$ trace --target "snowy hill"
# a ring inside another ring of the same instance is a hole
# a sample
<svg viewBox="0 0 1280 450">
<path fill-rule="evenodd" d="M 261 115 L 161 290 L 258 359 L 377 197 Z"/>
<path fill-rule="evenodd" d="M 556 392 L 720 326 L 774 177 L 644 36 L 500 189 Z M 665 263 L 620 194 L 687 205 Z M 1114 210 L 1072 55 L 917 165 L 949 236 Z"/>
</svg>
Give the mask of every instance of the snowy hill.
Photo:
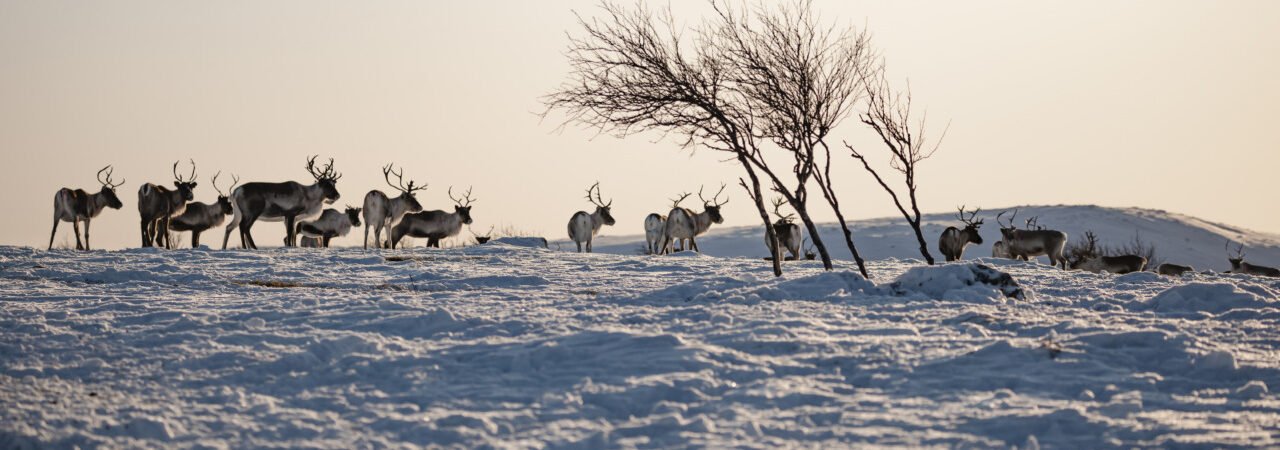
<svg viewBox="0 0 1280 450">
<path fill-rule="evenodd" d="M 1280 266 L 1280 235 L 1257 232 L 1215 223 L 1176 213 L 1138 208 L 1112 208 L 1093 206 L 1024 206 L 1019 209 L 1017 222 L 1021 227 L 1023 219 L 1038 215 L 1040 225 L 1066 232 L 1073 239 L 1079 238 L 1087 230 L 1095 231 L 1104 246 L 1125 243 L 1137 236 L 1156 245 L 1158 258 L 1170 262 L 1193 266 L 1200 270 L 1224 271 L 1230 269 L 1223 247 L 1228 239 L 1247 244 L 1247 261 L 1272 267 Z M 915 238 L 910 229 L 900 217 L 856 221 L 851 224 L 859 250 L 867 259 L 902 258 L 920 258 Z M 707 255 L 767 257 L 761 227 L 713 227 L 706 236 L 698 239 L 700 247 Z M 643 248 L 644 235 L 625 235 L 622 230 L 639 229 L 639 224 L 619 224 L 615 229 L 605 228 L 593 246 L 598 253 L 635 254 Z M 981 229 L 984 240 L 983 245 L 970 245 L 966 251 L 966 257 L 991 256 L 991 244 L 1001 237 L 994 216 L 1003 209 L 983 210 L 980 216 L 987 221 Z M 937 247 L 937 238 L 946 227 L 959 225 L 953 213 L 927 214 L 924 218 L 924 232 L 932 254 L 941 260 Z M 819 224 L 822 236 L 834 258 L 850 259 L 849 252 L 835 223 Z M 561 249 L 573 249 L 573 244 L 556 236 Z"/>
<path fill-rule="evenodd" d="M 841 262 L 840 270 L 824 273 L 815 262 L 789 262 L 787 277 L 774 278 L 760 259 L 683 254 L 666 257 L 571 253 L 493 244 L 446 250 L 273 249 L 260 251 L 146 250 L 83 253 L 0 247 L 0 448 L 413 448 L 425 446 L 519 448 L 817 447 L 1223 447 L 1280 445 L 1280 299 L 1280 280 L 1204 273 L 1176 279 L 1145 273 L 1116 276 L 1064 271 L 1017 261 L 986 260 L 1020 284 L 1016 290 L 989 288 L 970 263 L 929 267 L 894 259 L 872 261 L 876 283 L 865 281 Z"/>
</svg>

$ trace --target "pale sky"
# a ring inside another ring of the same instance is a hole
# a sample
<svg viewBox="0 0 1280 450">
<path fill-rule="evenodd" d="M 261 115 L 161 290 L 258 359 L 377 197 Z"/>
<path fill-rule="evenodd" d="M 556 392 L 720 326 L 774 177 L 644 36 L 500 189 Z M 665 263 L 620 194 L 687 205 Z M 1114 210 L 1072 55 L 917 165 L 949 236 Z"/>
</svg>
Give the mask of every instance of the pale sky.
<svg viewBox="0 0 1280 450">
<path fill-rule="evenodd" d="M 724 209 L 727 225 L 754 225 L 759 219 L 740 189 L 732 186 L 741 169 L 709 151 L 690 153 L 655 135 L 621 140 L 572 127 L 557 134 L 555 121 L 539 122 L 540 99 L 567 76 L 565 31 L 576 31 L 573 13 L 597 14 L 594 1 L 537 2 L 85 1 L 4 1 L 0 3 L 0 187 L 10 218 L 0 223 L 0 244 L 45 247 L 52 219 L 52 197 L 63 186 L 96 191 L 95 170 L 114 163 L 125 208 L 105 211 L 93 224 L 95 248 L 135 247 L 140 244 L 136 194 L 140 182 L 172 183 L 171 162 L 194 158 L 201 168 L 196 200 L 210 202 L 216 196 L 207 180 L 216 170 L 238 173 L 244 181 L 311 181 L 302 164 L 309 153 L 336 158 L 342 202 L 358 206 L 369 189 L 385 189 L 378 167 L 393 160 L 431 188 L 418 196 L 429 209 L 449 209 L 445 187 L 474 185 L 474 230 L 509 226 L 561 240 L 571 213 L 591 206 L 582 198 L 586 187 L 598 179 L 619 223 L 604 234 L 641 234 L 644 215 L 665 210 L 675 192 L 726 182 L 733 201 Z M 951 130 L 937 156 L 921 165 L 921 204 L 926 211 L 949 211 L 955 206 L 1078 203 L 1165 209 L 1263 231 L 1280 232 L 1280 211 L 1273 198 L 1280 161 L 1280 1 L 932 2 L 820 0 L 813 5 L 825 18 L 869 29 L 896 78 L 909 77 L 916 99 L 939 127 L 951 119 Z M 888 198 L 851 159 L 837 158 L 838 187 L 853 219 L 895 215 Z M 867 154 L 882 155 L 866 131 L 850 119 L 833 136 L 864 144 Z M 676 16 L 692 23 L 703 17 L 704 3 L 679 1 Z M 255 226 L 258 243 L 279 243 L 280 223 Z M 69 224 L 61 225 L 59 242 L 72 241 Z M 335 243 L 356 246 L 359 238 L 347 237 Z M 220 245 L 221 232 L 201 240 Z"/>
</svg>

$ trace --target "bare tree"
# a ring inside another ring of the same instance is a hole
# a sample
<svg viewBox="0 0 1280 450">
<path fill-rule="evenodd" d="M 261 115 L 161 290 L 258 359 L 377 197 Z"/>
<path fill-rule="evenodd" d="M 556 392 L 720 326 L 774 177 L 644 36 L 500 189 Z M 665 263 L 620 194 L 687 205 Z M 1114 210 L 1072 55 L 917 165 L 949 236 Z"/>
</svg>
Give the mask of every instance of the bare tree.
<svg viewBox="0 0 1280 450">
<path fill-rule="evenodd" d="M 926 114 L 915 119 L 912 112 L 912 98 L 909 86 L 904 92 L 894 92 L 888 83 L 884 68 L 880 66 L 864 73 L 863 84 L 866 96 L 865 109 L 859 116 L 860 121 L 874 130 L 892 156 L 888 167 L 902 175 L 905 189 L 906 204 L 898 193 L 868 162 L 865 156 L 850 144 L 844 143 L 853 158 L 857 159 L 891 197 L 895 205 L 914 231 L 922 255 L 928 264 L 934 264 L 934 259 L 930 254 L 921 227 L 921 216 L 917 199 L 918 181 L 916 177 L 917 164 L 931 157 L 937 150 L 946 133 L 946 129 L 931 147 L 926 145 Z"/>
<path fill-rule="evenodd" d="M 567 54 L 571 68 L 568 80 L 543 99 L 547 107 L 544 117 L 553 110 L 563 110 L 568 116 L 563 125 L 577 123 L 622 137 L 649 131 L 680 136 L 683 148 L 704 148 L 728 153 L 742 166 L 747 176 L 739 180 L 755 205 L 770 240 L 774 239 L 759 177 L 755 168 L 765 166 L 760 158 L 753 106 L 731 87 L 729 77 L 730 63 L 710 43 L 715 37 L 707 30 L 696 30 L 692 46 L 686 45 L 670 12 L 655 16 L 642 3 L 630 11 L 606 1 L 601 4 L 603 18 L 588 20 L 579 15 L 580 34 L 571 35 Z M 774 275 L 782 274 L 779 258 L 774 258 Z"/>
</svg>

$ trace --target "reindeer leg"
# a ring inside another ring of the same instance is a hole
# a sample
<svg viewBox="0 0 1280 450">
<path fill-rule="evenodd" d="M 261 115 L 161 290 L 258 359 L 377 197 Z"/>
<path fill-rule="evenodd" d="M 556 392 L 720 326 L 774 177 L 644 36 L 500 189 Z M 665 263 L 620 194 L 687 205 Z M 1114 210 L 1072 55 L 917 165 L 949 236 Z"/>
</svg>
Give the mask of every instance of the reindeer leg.
<svg viewBox="0 0 1280 450">
<path fill-rule="evenodd" d="M 149 221 L 144 218 L 140 220 L 141 238 L 142 242 L 141 246 L 145 248 L 151 246 L 151 236 L 148 231 Z"/>
<path fill-rule="evenodd" d="M 699 253 L 700 253 L 700 250 L 696 242 L 696 239 L 691 237 L 692 238 L 689 238 L 690 245 L 693 251 Z"/>
<path fill-rule="evenodd" d="M 590 237 L 586 243 L 586 252 L 588 253 L 592 253 L 593 249 L 592 245 L 593 241 Z"/>
<path fill-rule="evenodd" d="M 201 232 L 193 230 L 192 233 L 192 248 L 198 248 L 199 246 L 199 240 Z"/>
<path fill-rule="evenodd" d="M 75 233 L 76 241 L 76 250 L 83 250 L 85 249 L 83 245 L 80 237 L 79 220 L 73 220 L 73 232 Z"/>
<path fill-rule="evenodd" d="M 53 243 L 56 236 L 56 232 L 60 221 L 58 217 L 55 215 L 52 229 L 50 237 L 48 250 L 52 250 Z"/>
<path fill-rule="evenodd" d="M 252 226 L 258 217 L 255 216 L 247 216 L 243 217 L 239 226 L 241 238 L 242 247 L 248 249 L 257 249 L 250 232 Z"/>
<path fill-rule="evenodd" d="M 85 222 L 84 232 L 85 238 L 85 250 L 87 251 L 91 250 L 90 243 L 90 229 L 91 219 L 86 218 L 84 222 Z"/>
<path fill-rule="evenodd" d="M 369 232 L 371 225 L 367 220 L 364 229 L 364 233 L 363 248 L 368 250 L 369 244 L 368 246 Z"/>
</svg>

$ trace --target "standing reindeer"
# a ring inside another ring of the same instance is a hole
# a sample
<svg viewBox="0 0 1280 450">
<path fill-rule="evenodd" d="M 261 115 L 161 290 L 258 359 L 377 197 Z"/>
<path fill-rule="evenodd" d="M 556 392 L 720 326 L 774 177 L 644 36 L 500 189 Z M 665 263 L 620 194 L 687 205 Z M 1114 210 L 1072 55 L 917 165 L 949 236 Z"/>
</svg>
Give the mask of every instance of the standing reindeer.
<svg viewBox="0 0 1280 450">
<path fill-rule="evenodd" d="M 646 253 L 651 254 L 661 254 L 668 243 L 665 237 L 665 225 L 667 220 L 667 216 L 656 213 L 652 213 L 645 217 L 644 225 L 646 236 Z M 671 208 L 678 208 L 681 202 L 692 194 L 687 192 L 681 194 L 674 199 L 669 199 L 673 202 Z"/>
<path fill-rule="evenodd" d="M 410 180 L 406 186 L 403 179 L 403 168 L 398 172 L 394 172 L 392 163 L 382 168 L 384 178 L 388 185 L 401 193 L 393 199 L 382 192 L 377 190 L 370 191 L 365 197 L 363 205 L 363 213 L 365 221 L 364 230 L 364 249 L 369 247 L 369 228 L 374 227 L 374 244 L 381 248 L 388 248 L 390 243 L 382 240 L 381 234 L 384 228 L 388 231 L 401 220 L 406 213 L 414 213 L 422 211 L 423 207 L 415 197 L 415 191 L 425 190 L 427 186 L 415 186 L 415 181 Z M 397 183 L 392 183 L 389 177 L 393 174 L 397 176 Z"/>
<path fill-rule="evenodd" d="M 687 240 L 689 245 L 681 245 L 684 249 L 692 248 L 695 252 L 699 250 L 695 240 L 696 236 L 705 233 L 713 223 L 718 224 L 723 222 L 723 218 L 720 212 L 720 208 L 727 203 L 727 199 L 723 202 L 719 202 L 718 198 L 725 187 L 724 183 L 710 202 L 702 196 L 701 186 L 698 194 L 700 199 L 704 202 L 704 212 L 695 214 L 691 209 L 675 207 L 669 212 L 664 231 L 665 246 L 663 253 L 670 253 L 672 248 L 678 241 Z"/>
<path fill-rule="evenodd" d="M 211 183 L 218 194 L 216 202 L 212 204 L 197 202 L 187 203 L 184 213 L 172 219 L 169 225 L 169 230 L 173 232 L 191 231 L 192 235 L 191 242 L 192 248 L 198 248 L 200 240 L 201 233 L 216 226 L 222 225 L 228 215 L 233 214 L 233 208 L 228 193 L 234 189 L 239 180 L 237 176 L 232 176 L 233 181 L 226 193 L 217 186 L 218 171 L 213 177 Z"/>
<path fill-rule="evenodd" d="M 226 227 L 222 248 L 225 249 L 231 233 L 235 229 L 239 229 L 242 248 L 257 248 L 250 231 L 256 221 L 284 221 L 286 228 L 285 246 L 296 246 L 295 221 L 310 219 L 319 215 L 324 204 L 330 204 L 339 199 L 340 195 L 336 189 L 336 181 L 341 178 L 341 174 L 334 172 L 332 159 L 321 169 L 317 170 L 315 163 L 316 155 L 307 159 L 306 168 L 316 181 L 310 185 L 303 185 L 293 181 L 278 183 L 256 182 L 243 184 L 232 192 L 233 220 Z"/>
<path fill-rule="evenodd" d="M 161 185 L 145 183 L 138 190 L 138 209 L 141 220 L 142 247 L 161 246 L 169 250 L 172 246 L 169 237 L 169 230 L 172 219 L 185 213 L 187 202 L 193 201 L 193 190 L 196 186 L 196 167 L 194 161 L 191 161 L 192 170 L 190 176 L 185 178 L 177 172 L 179 162 L 175 161 L 172 168 L 176 190 L 171 190 Z"/>
<path fill-rule="evenodd" d="M 802 231 L 800 226 L 794 223 L 794 214 L 783 215 L 780 210 L 787 201 L 780 197 L 771 201 L 773 208 L 773 214 L 779 218 L 772 226 L 779 245 L 791 255 L 785 260 L 797 260 L 801 258 L 801 248 L 804 240 Z M 772 255 L 781 256 L 781 252 L 775 251 L 774 247 L 775 243 L 769 240 L 766 234 L 765 241 Z"/>
<path fill-rule="evenodd" d="M 586 197 L 596 208 L 594 212 L 589 214 L 584 211 L 578 211 L 571 218 L 567 226 L 569 238 L 575 242 L 578 252 L 582 252 L 585 244 L 585 249 L 588 253 L 592 252 L 592 244 L 593 238 L 604 225 L 614 226 L 615 220 L 611 214 L 611 200 L 607 203 L 602 200 L 597 180 L 587 191 Z M 596 197 L 591 196 L 594 190 Z"/>
<path fill-rule="evenodd" d="M 981 208 L 977 208 L 966 216 L 964 205 L 959 208 L 957 218 L 966 226 L 962 229 L 948 226 L 942 233 L 939 240 L 939 249 L 944 256 L 946 261 L 957 261 L 961 259 L 966 246 L 970 243 L 977 244 L 984 243 L 978 230 L 983 223 L 983 219 L 974 220 Z"/>
<path fill-rule="evenodd" d="M 1235 273 L 1259 276 L 1268 277 L 1280 277 L 1280 269 L 1252 264 L 1244 261 L 1245 254 L 1244 251 L 1244 244 L 1240 243 L 1233 258 L 1230 252 L 1229 247 L 1230 241 L 1224 246 L 1228 253 L 1228 260 L 1232 267 L 1229 273 Z"/>
<path fill-rule="evenodd" d="M 76 241 L 76 250 L 90 250 L 89 240 L 91 220 L 96 217 L 106 208 L 119 209 L 123 206 L 116 193 L 115 189 L 124 184 L 124 179 L 119 183 L 113 183 L 111 179 L 114 168 L 109 165 L 98 171 L 96 177 L 102 188 L 95 195 L 81 189 L 62 188 L 55 194 L 54 205 L 53 223 L 48 250 L 52 250 L 53 243 L 59 222 L 63 221 L 72 222 Z M 79 222 L 84 221 L 84 239 L 81 243 Z"/>
<path fill-rule="evenodd" d="M 471 193 L 470 187 L 461 199 L 453 198 L 450 187 L 448 192 L 449 198 L 455 202 L 455 212 L 447 213 L 441 210 L 424 211 L 416 213 L 406 214 L 398 224 L 390 230 L 391 248 L 395 249 L 400 240 L 406 236 L 417 238 L 428 238 L 427 247 L 439 247 L 441 240 L 456 235 L 460 232 L 462 225 L 468 225 L 472 223 L 471 210 L 471 203 L 475 200 L 470 197 Z"/>
<path fill-rule="evenodd" d="M 330 208 L 323 211 L 319 218 L 307 221 L 299 220 L 296 226 L 296 233 L 301 236 L 301 243 L 303 247 L 318 247 L 329 248 L 332 237 L 339 237 L 347 235 L 353 227 L 361 226 L 360 217 L 362 209 L 348 206 L 343 212 Z"/>
<path fill-rule="evenodd" d="M 1067 262 L 1064 256 L 1064 250 L 1068 238 L 1067 234 L 1060 231 L 1040 229 L 1030 230 L 1019 230 L 1012 224 L 1018 210 L 1015 209 L 1007 224 L 1000 221 L 1003 212 L 997 215 L 997 221 L 1000 225 L 1004 250 L 1014 259 L 1026 260 L 1042 255 L 1047 255 L 1052 265 L 1066 268 Z"/>
</svg>

